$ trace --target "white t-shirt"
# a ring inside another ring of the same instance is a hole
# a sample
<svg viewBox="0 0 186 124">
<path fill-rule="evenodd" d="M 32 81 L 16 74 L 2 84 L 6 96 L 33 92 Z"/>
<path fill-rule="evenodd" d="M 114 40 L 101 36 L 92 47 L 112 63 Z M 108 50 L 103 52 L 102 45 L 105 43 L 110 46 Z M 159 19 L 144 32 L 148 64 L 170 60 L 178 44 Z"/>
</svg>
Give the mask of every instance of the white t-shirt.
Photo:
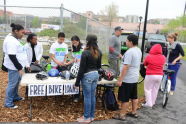
<svg viewBox="0 0 186 124">
<path fill-rule="evenodd" d="M 4 61 L 3 65 L 7 68 L 11 70 L 17 70 L 16 68 L 10 59 L 8 55 L 16 55 L 16 57 L 18 61 L 22 66 L 23 68 L 26 67 L 24 66 L 29 67 L 29 65 L 27 57 L 25 43 L 20 41 L 11 35 L 9 35 L 11 34 L 7 35 L 4 41 L 3 46 L 3 51 L 5 54 Z"/>
<path fill-rule="evenodd" d="M 63 62 L 65 58 L 65 57 L 68 53 L 68 45 L 64 43 L 60 44 L 58 42 L 54 42 L 56 43 L 53 43 L 50 49 L 50 54 L 54 54 L 56 59 L 61 62 Z M 58 65 L 56 63 L 52 61 L 51 64 L 54 68 L 55 67 Z"/>
<path fill-rule="evenodd" d="M 129 65 L 129 69 L 127 71 L 126 75 L 123 80 L 123 82 L 128 83 L 137 83 L 139 78 L 139 71 L 140 67 L 141 59 L 142 54 L 140 49 L 137 47 L 132 47 L 134 48 L 129 48 L 131 49 L 127 50 L 122 59 L 120 71 L 122 71 L 122 69 L 125 64 Z"/>
</svg>

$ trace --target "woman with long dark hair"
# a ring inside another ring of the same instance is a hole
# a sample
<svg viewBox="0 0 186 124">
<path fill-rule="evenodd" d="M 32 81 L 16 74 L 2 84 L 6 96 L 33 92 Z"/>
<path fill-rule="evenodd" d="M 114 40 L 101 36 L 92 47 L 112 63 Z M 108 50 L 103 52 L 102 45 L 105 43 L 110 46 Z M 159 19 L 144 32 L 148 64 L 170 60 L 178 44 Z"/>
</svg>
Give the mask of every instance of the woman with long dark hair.
<svg viewBox="0 0 186 124">
<path fill-rule="evenodd" d="M 94 114 L 95 112 L 95 108 L 96 100 L 95 95 L 97 84 L 97 83 L 99 79 L 98 69 L 102 68 L 101 67 L 101 60 L 102 56 L 101 52 L 98 47 L 97 42 L 97 36 L 95 35 L 88 35 L 86 39 L 87 40 L 87 44 L 85 49 L 82 54 L 80 63 L 80 67 L 76 81 L 75 86 L 77 88 L 79 88 L 80 82 L 81 81 L 84 97 L 84 115 L 76 120 L 79 122 L 89 123 L 94 120 L 95 116 Z"/>
<path fill-rule="evenodd" d="M 29 65 L 26 52 L 25 43 L 20 40 L 23 37 L 24 33 L 24 29 L 22 25 L 12 23 L 10 26 L 12 29 L 12 33 L 8 34 L 5 39 L 3 45 L 3 50 L 5 54 L 4 61 L 3 65 L 8 69 L 8 85 L 6 90 L 5 107 L 14 109 L 19 107 L 14 104 L 15 101 L 25 100 L 24 99 L 18 95 L 18 91 L 19 83 L 23 74 L 23 71 L 24 67 L 29 67 Z"/>
</svg>

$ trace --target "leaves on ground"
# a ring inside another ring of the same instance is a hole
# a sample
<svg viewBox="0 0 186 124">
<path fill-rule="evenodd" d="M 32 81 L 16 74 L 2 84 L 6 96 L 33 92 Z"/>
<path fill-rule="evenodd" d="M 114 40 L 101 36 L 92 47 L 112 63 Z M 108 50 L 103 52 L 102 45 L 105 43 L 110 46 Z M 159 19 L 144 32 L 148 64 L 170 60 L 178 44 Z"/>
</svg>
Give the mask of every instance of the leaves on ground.
<svg viewBox="0 0 186 124">
<path fill-rule="evenodd" d="M 20 107 L 17 109 L 9 109 L 4 107 L 4 103 L 5 93 L 7 85 L 7 73 L 0 71 L 0 122 L 75 122 L 78 117 L 82 116 L 83 112 L 83 107 L 82 98 L 79 103 L 74 103 L 72 97 L 73 96 L 60 96 L 40 97 L 33 97 L 32 100 L 32 120 L 30 120 L 28 115 L 30 114 L 29 108 L 30 102 L 30 98 L 29 98 L 24 101 L 21 101 L 14 103 Z M 106 114 L 101 102 L 97 102 L 96 109 L 96 120 L 104 120 L 112 118 L 112 116 L 117 112 L 109 111 Z M 25 87 L 19 87 L 19 91 L 20 95 L 25 97 Z M 140 100 L 139 98 L 139 109 L 140 107 L 140 103 L 144 101 L 142 97 Z M 131 111 L 131 107 L 129 107 L 129 112 Z"/>
</svg>

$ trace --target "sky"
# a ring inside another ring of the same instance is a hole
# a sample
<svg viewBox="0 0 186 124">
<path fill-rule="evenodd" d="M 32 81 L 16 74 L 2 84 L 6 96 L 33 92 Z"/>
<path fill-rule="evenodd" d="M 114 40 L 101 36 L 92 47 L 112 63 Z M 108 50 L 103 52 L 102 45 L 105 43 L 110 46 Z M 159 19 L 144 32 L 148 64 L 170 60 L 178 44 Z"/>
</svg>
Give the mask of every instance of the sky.
<svg viewBox="0 0 186 124">
<path fill-rule="evenodd" d="M 112 3 L 112 2 L 118 6 L 119 14 L 119 16 L 134 15 L 136 15 L 144 17 L 145 14 L 146 0 L 5 0 L 7 1 L 7 5 L 18 6 L 30 6 L 55 7 L 59 7 L 63 2 L 64 7 L 67 9 L 74 11 L 78 13 L 82 13 L 88 11 L 92 11 L 96 14 L 100 12 L 100 10 L 104 10 L 105 6 L 106 6 Z M 182 16 L 183 14 L 185 4 L 186 0 L 149 0 L 149 8 L 148 19 L 157 18 L 175 18 L 178 16 Z M 12 8 L 8 10 L 10 10 L 15 12 L 31 14 L 37 14 L 45 16 L 50 15 L 59 15 L 59 11 L 58 10 L 54 10 L 30 9 L 25 10 L 25 9 L 16 8 Z M 3 0 L 0 0 L 0 5 L 3 5 Z M 0 9 L 4 9 L 1 6 Z"/>
</svg>

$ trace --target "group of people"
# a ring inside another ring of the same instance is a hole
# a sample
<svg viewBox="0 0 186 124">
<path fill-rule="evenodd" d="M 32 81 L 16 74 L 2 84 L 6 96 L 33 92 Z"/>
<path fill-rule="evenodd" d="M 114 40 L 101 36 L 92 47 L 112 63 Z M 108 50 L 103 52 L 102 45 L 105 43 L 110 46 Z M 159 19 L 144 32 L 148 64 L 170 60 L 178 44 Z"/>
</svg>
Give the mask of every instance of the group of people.
<svg viewBox="0 0 186 124">
<path fill-rule="evenodd" d="M 184 56 L 184 52 L 182 46 L 177 42 L 177 38 L 178 34 L 174 33 L 167 35 L 168 46 L 167 53 L 169 52 L 169 58 L 165 58 L 168 56 L 163 55 L 162 48 L 163 47 L 159 44 L 153 45 L 149 53 L 145 58 L 141 64 L 141 55 L 142 55 L 141 51 L 138 47 L 138 37 L 134 35 L 133 34 L 128 36 L 126 41 L 126 45 L 129 49 L 126 52 L 122 57 L 120 53 L 121 49 L 121 42 L 119 38 L 121 34 L 123 29 L 120 27 L 116 27 L 115 30 L 115 34 L 110 38 L 109 43 L 109 65 L 110 63 L 112 69 L 116 72 L 116 77 L 118 77 L 117 85 L 119 86 L 118 95 L 118 100 L 121 101 L 121 109 L 117 112 L 119 113 L 115 114 L 113 118 L 121 120 L 125 120 L 126 116 L 127 115 L 138 119 L 138 115 L 136 111 L 138 106 L 137 84 L 139 77 L 139 73 L 140 65 L 143 63 L 146 69 L 146 74 L 144 83 L 145 99 L 145 103 L 141 105 L 144 107 L 152 108 L 155 104 L 158 93 L 160 86 L 161 81 L 163 77 L 163 71 L 165 64 L 168 64 L 168 69 L 172 70 L 176 71 L 170 75 L 171 83 L 171 88 L 170 95 L 173 95 L 175 90 L 177 73 L 180 67 L 179 63 L 181 58 Z M 131 99 L 132 105 L 132 111 L 131 113 L 127 113 L 127 111 L 129 103 L 129 99 Z M 121 58 L 120 72 L 119 69 L 119 62 Z M 171 48 L 171 51 L 168 51 L 169 48 Z"/>
<path fill-rule="evenodd" d="M 52 44 L 50 51 L 51 64 L 52 68 L 56 68 L 60 67 L 67 66 L 73 63 L 79 64 L 79 70 L 74 87 L 75 88 L 79 88 L 81 82 L 83 88 L 84 98 L 84 116 L 77 119 L 79 122 L 88 121 L 93 121 L 94 119 L 95 103 L 96 105 L 95 93 L 97 85 L 99 78 L 98 69 L 101 68 L 101 64 L 102 54 L 98 47 L 97 42 L 97 35 L 88 35 L 86 39 L 86 46 L 84 47 L 80 40 L 79 36 L 72 36 L 71 40 L 72 44 L 72 59 L 69 61 L 66 60 L 68 52 L 68 45 L 64 43 L 65 39 L 65 34 L 61 31 L 58 35 L 58 41 Z M 37 40 L 37 35 L 32 33 L 28 35 L 27 39 L 27 43 L 21 41 L 24 35 L 24 28 L 22 25 L 11 23 L 12 32 L 7 35 L 3 43 L 3 47 L 4 57 L 3 64 L 4 68 L 8 71 L 8 84 L 7 86 L 4 107 L 15 109 L 19 107 L 14 102 L 24 100 L 24 98 L 19 96 L 18 91 L 19 83 L 23 74 L 24 74 L 24 69 L 30 70 L 30 64 L 39 64 L 43 53 L 43 48 L 41 44 Z M 80 97 L 77 94 L 76 98 Z"/>
<path fill-rule="evenodd" d="M 86 44 L 84 48 L 83 45 L 80 41 L 80 39 L 77 35 L 71 37 L 72 45 L 72 60 L 68 61 L 66 60 L 68 52 L 68 45 L 64 43 L 65 39 L 65 34 L 61 31 L 58 35 L 58 41 L 52 44 L 50 51 L 50 55 L 52 68 L 56 68 L 60 67 L 67 66 L 73 63 L 79 64 L 79 69 L 74 87 L 75 88 L 79 88 L 80 84 L 82 85 L 84 101 L 84 112 L 83 116 L 77 119 L 78 122 L 84 122 L 88 123 L 94 120 L 95 116 L 95 110 L 96 100 L 95 96 L 97 84 L 99 77 L 98 71 L 101 67 L 102 53 L 98 46 L 97 35 L 88 35 L 86 39 Z M 132 34 L 127 37 L 126 44 L 129 49 L 126 52 L 122 57 L 121 52 L 121 45 L 120 36 L 123 29 L 119 26 L 115 28 L 115 32 L 113 36 L 109 39 L 109 52 L 108 61 L 111 67 L 116 73 L 114 78 L 118 78 L 117 85 L 119 86 L 118 95 L 118 100 L 121 101 L 121 108 L 118 113 L 113 117 L 116 119 L 125 120 L 130 98 L 132 101 L 132 112 L 127 115 L 137 118 L 138 116 L 136 111 L 138 106 L 137 84 L 139 77 L 139 72 L 141 61 L 142 52 L 138 47 L 138 38 L 136 35 Z M 43 53 L 43 48 L 41 44 L 37 42 L 37 34 L 30 34 L 27 38 L 27 43 L 22 42 L 21 39 L 24 35 L 24 27 L 18 24 L 11 24 L 12 32 L 6 36 L 3 45 L 3 51 L 5 55 L 3 65 L 7 68 L 8 72 L 8 85 L 6 91 L 6 95 L 5 102 L 4 106 L 8 108 L 19 108 L 13 102 L 18 101 L 24 100 L 24 98 L 18 95 L 18 87 L 25 68 L 30 69 L 30 64 L 39 64 Z M 166 61 L 166 57 L 162 53 L 162 49 L 161 45 L 157 44 L 152 47 L 148 56 L 144 60 L 144 64 L 146 67 L 146 73 L 144 89 L 145 92 L 146 102 L 143 106 L 146 107 L 152 107 L 155 103 L 163 73 L 163 68 Z M 170 44 L 173 49 L 170 54 L 169 60 L 168 62 L 173 64 L 168 67 L 176 71 L 171 76 L 171 80 L 172 84 L 171 86 L 172 93 L 175 89 L 176 81 L 176 75 L 179 69 L 179 65 L 177 64 L 180 60 L 184 53 L 182 48 L 180 44 L 176 42 L 177 38 L 177 34 L 169 34 L 167 38 Z M 77 94 L 77 98 L 79 97 Z"/>
</svg>

